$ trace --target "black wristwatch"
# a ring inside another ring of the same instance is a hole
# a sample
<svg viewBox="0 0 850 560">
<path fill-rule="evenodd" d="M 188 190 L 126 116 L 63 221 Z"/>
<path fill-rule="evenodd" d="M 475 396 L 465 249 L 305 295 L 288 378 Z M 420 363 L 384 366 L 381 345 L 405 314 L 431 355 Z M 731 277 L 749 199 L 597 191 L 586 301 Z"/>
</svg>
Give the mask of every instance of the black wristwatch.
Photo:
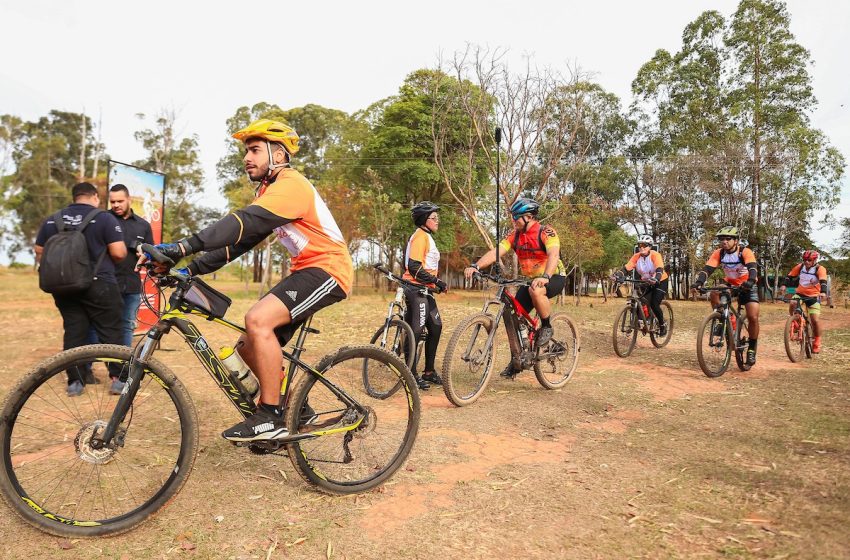
<svg viewBox="0 0 850 560">
<path fill-rule="evenodd" d="M 474 270 L 479 270 L 479 267 L 477 263 L 472 263 L 468 266 L 470 267 L 476 269 Z"/>
<path fill-rule="evenodd" d="M 549 280 L 551 279 L 551 277 L 548 273 L 544 273 L 540 276 L 543 278 Z"/>
</svg>

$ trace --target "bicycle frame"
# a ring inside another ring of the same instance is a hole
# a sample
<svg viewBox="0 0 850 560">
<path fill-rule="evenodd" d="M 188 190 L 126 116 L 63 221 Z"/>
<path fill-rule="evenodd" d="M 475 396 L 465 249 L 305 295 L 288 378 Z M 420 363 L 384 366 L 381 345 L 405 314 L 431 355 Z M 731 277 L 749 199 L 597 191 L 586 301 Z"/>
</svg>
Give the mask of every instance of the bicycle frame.
<svg viewBox="0 0 850 560">
<path fill-rule="evenodd" d="M 187 315 L 196 315 L 225 326 L 242 334 L 246 332 L 244 327 L 223 319 L 213 317 L 183 302 L 182 298 L 188 289 L 188 285 L 179 287 L 169 299 L 169 307 L 145 336 L 144 341 L 136 346 L 130 364 L 130 369 L 126 385 L 102 434 L 92 437 L 92 447 L 97 448 L 109 445 L 113 438 L 120 440 L 119 426 L 124 420 L 140 387 L 146 367 L 160 340 L 174 328 L 179 332 L 216 383 L 244 418 L 252 414 L 258 409 L 251 397 L 217 356 L 195 325 L 188 319 Z M 347 395 L 318 371 L 300 359 L 308 332 L 319 332 L 310 327 L 311 317 L 301 325 L 292 353 L 281 348 L 283 358 L 290 363 L 281 385 L 281 403 L 284 407 L 288 404 L 290 390 L 294 376 L 299 368 L 317 379 L 345 404 L 356 409 L 361 415 L 366 413 L 365 408 Z M 341 431 L 350 431 L 358 427 L 361 422 L 362 418 L 352 424 L 339 428 L 294 434 L 279 442 L 286 443 L 317 437 Z"/>
<path fill-rule="evenodd" d="M 493 316 L 497 327 L 503 320 L 505 327 L 512 359 L 521 359 L 522 353 L 526 351 L 530 351 L 533 344 L 533 338 L 537 328 L 537 320 L 531 317 L 514 296 L 509 293 L 506 288 L 510 284 L 501 284 L 495 298 L 484 303 L 482 311 Z M 519 329 L 522 321 L 527 322 L 529 329 L 529 338 L 520 337 Z M 493 328 L 489 334 L 486 344 L 488 348 L 493 344 L 497 329 Z M 466 350 L 466 356 L 470 353 L 477 334 L 477 331 L 470 341 L 470 345 Z M 496 307 L 495 313 L 491 313 L 490 309 Z M 507 308 L 508 312 L 504 313 Z"/>
</svg>

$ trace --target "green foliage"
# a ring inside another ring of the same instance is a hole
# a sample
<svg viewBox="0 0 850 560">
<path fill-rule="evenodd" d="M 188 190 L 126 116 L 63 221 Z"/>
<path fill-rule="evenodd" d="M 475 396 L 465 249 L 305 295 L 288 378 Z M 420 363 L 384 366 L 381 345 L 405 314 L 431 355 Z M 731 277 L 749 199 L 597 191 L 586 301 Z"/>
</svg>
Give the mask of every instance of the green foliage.
<svg viewBox="0 0 850 560">
<path fill-rule="evenodd" d="M 70 189 L 77 182 L 87 177 L 87 171 L 94 168 L 91 147 L 96 146 L 89 117 L 81 114 L 55 110 L 33 122 L 25 122 L 11 114 L 0 117 L 0 170 L 4 175 L 2 182 L 2 203 L 5 209 L 15 215 L 14 225 L 5 224 L 3 234 L 9 240 L 10 254 L 31 247 L 38 229 L 45 218 L 71 202 Z M 86 153 L 82 154 L 84 124 L 86 131 L 85 135 Z M 5 176 L 13 166 L 15 172 Z M 81 168 L 81 156 L 85 167 Z"/>
<path fill-rule="evenodd" d="M 173 111 L 163 110 L 156 118 L 152 126 L 138 131 L 133 136 L 140 142 L 147 153 L 146 157 L 135 162 L 134 165 L 166 174 L 166 190 L 165 213 L 163 224 L 163 240 L 172 240 L 181 238 L 199 230 L 218 217 L 219 212 L 213 209 L 207 208 L 197 202 L 203 193 L 203 172 L 199 159 L 197 135 L 193 135 L 179 139 L 175 131 L 176 115 Z M 140 114 L 139 118 L 144 122 L 145 116 Z"/>
</svg>

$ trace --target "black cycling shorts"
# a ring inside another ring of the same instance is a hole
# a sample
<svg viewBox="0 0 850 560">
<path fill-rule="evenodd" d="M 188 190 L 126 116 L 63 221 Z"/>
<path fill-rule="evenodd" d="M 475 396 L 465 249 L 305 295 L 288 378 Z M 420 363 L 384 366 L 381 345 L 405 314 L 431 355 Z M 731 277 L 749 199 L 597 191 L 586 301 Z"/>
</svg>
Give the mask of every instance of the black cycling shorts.
<svg viewBox="0 0 850 560">
<path fill-rule="evenodd" d="M 551 299 L 562 293 L 566 284 L 566 277 L 562 275 L 553 275 L 549 280 L 546 286 L 546 296 Z M 530 296 L 529 287 L 523 286 L 518 289 L 515 297 L 525 310 L 530 313 L 533 308 L 533 303 Z"/>
<path fill-rule="evenodd" d="M 272 288 L 269 292 L 278 298 L 288 309 L 292 318 L 292 323 L 275 328 L 275 333 L 283 346 L 290 339 L 297 328 L 310 316 L 321 309 L 338 302 L 346 298 L 346 294 L 331 275 L 321 268 L 305 268 L 292 273 Z"/>
<path fill-rule="evenodd" d="M 745 305 L 752 302 L 755 303 L 759 303 L 758 288 L 754 283 L 750 290 L 746 290 L 742 287 L 738 294 L 738 300 L 741 305 Z"/>
</svg>

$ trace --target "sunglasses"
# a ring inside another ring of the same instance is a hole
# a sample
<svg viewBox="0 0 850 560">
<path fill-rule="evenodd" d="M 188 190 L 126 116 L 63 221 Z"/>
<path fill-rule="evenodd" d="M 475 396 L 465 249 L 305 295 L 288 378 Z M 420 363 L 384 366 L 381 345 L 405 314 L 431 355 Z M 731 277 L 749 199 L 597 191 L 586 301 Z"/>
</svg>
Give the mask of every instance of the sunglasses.
<svg viewBox="0 0 850 560">
<path fill-rule="evenodd" d="M 718 239 L 720 241 L 727 241 L 735 239 L 734 237 L 728 236 L 718 236 L 717 240 Z"/>
<path fill-rule="evenodd" d="M 638 247 L 643 248 L 649 247 L 651 245 L 644 243 L 638 243 Z"/>
<path fill-rule="evenodd" d="M 439 222 L 440 220 L 439 216 L 432 216 L 427 219 L 435 222 Z"/>
</svg>

